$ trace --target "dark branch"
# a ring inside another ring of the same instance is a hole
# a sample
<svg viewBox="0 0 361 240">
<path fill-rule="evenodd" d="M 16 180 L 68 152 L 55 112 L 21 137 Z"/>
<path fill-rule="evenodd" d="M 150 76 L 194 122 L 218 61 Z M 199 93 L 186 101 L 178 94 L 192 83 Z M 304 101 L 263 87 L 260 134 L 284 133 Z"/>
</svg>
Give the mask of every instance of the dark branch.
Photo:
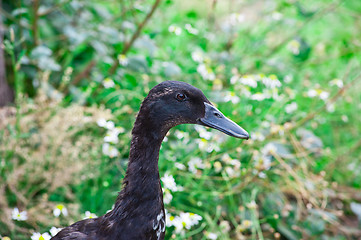
<svg viewBox="0 0 361 240">
<path fill-rule="evenodd" d="M 137 29 L 133 35 L 129 42 L 126 42 L 123 49 L 121 53 L 125 55 L 130 49 L 134 43 L 135 41 L 139 36 L 142 30 L 157 8 L 158 7 L 161 0 L 156 0 L 152 7 L 152 8 L 145 18 L 144 19 L 138 26 Z M 108 75 L 113 75 L 115 72 L 119 64 L 118 60 L 116 59 L 114 63 L 110 69 L 108 73 L 110 74 Z"/>
<path fill-rule="evenodd" d="M 5 58 L 4 54 L 4 50 L 2 46 L 0 44 L 0 107 L 3 106 L 10 104 L 8 103 L 13 103 L 14 99 L 14 95 L 13 91 L 9 86 L 6 80 Z M 3 43 L 3 36 L 4 28 L 2 23 L 2 19 L 0 16 L 0 43 Z M 0 0 L 0 10 L 2 7 L 2 1 Z"/>
</svg>

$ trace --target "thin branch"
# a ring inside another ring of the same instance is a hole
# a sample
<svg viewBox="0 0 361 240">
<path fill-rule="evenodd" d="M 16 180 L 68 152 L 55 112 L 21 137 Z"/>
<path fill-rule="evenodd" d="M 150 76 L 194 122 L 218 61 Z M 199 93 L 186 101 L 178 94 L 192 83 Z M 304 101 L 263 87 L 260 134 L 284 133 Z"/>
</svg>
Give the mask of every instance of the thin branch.
<svg viewBox="0 0 361 240">
<path fill-rule="evenodd" d="M 27 22 L 21 21 L 15 17 L 10 14 L 6 11 L 4 9 L 0 8 L 0 14 L 6 18 L 12 21 L 18 25 L 28 29 L 30 29 L 30 25 Z"/>
<path fill-rule="evenodd" d="M 52 13 L 53 12 L 58 10 L 58 9 L 66 4 L 67 4 L 72 0 L 66 0 L 68 1 L 63 1 L 59 3 L 56 4 L 50 8 L 49 8 L 41 13 L 39 13 L 39 17 L 43 17 L 44 16 Z"/>
<path fill-rule="evenodd" d="M 156 0 L 152 7 L 151 11 L 149 12 L 145 18 L 138 26 L 136 31 L 133 35 L 130 41 L 125 43 L 124 49 L 122 50 L 121 54 L 126 54 L 130 49 L 134 43 L 135 41 L 139 36 L 142 30 L 157 8 L 162 0 Z M 76 85 L 82 79 L 87 77 L 90 73 L 92 69 L 96 64 L 96 60 L 91 60 L 88 64 L 84 69 L 83 71 L 77 74 L 72 82 L 73 85 Z M 116 58 L 114 62 L 108 73 L 110 75 L 114 74 L 119 64 L 118 60 Z M 69 90 L 67 88 L 64 93 L 67 94 Z"/>
<path fill-rule="evenodd" d="M 138 25 L 137 29 L 134 33 L 132 37 L 129 42 L 126 42 L 123 49 L 121 53 L 125 55 L 130 49 L 134 43 L 135 41 L 139 36 L 142 30 L 148 21 L 152 16 L 155 11 L 159 5 L 161 1 L 162 0 L 156 0 L 152 7 L 152 8 L 148 14 L 146 16 L 142 22 Z M 108 73 L 110 74 L 108 75 L 113 75 L 115 72 L 119 64 L 119 63 L 116 58 L 113 64 Z"/>
<path fill-rule="evenodd" d="M 14 96 L 13 91 L 9 86 L 6 79 L 6 74 L 5 61 L 4 50 L 2 46 L 3 44 L 3 37 L 4 27 L 2 22 L 2 18 L 0 16 L 0 107 L 7 105 L 13 102 L 14 100 Z M 2 9 L 2 0 L 0 0 L 0 9 Z"/>
<path fill-rule="evenodd" d="M 38 44 L 38 22 L 39 16 L 38 12 L 39 6 L 39 0 L 34 0 L 33 3 L 33 12 L 34 16 L 33 17 L 32 30 L 33 36 L 34 46 L 37 46 Z"/>
<path fill-rule="evenodd" d="M 72 83 L 73 85 L 77 85 L 83 78 L 85 78 L 90 75 L 90 73 L 92 69 L 96 64 L 96 62 L 95 60 L 91 60 L 83 70 L 74 77 Z M 69 92 L 69 88 L 66 88 L 64 92 L 64 94 L 67 94 Z"/>
</svg>

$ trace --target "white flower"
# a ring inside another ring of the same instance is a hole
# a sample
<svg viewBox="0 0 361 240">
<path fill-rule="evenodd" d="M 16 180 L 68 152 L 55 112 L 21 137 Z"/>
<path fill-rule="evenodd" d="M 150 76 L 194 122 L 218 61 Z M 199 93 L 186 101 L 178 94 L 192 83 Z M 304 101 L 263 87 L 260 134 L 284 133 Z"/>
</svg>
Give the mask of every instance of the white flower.
<svg viewBox="0 0 361 240">
<path fill-rule="evenodd" d="M 175 233 L 179 234 L 180 233 L 184 233 L 184 228 L 183 230 L 184 226 L 182 220 L 179 216 L 176 216 L 172 221 L 172 226 L 176 227 L 175 228 Z"/>
<path fill-rule="evenodd" d="M 97 120 L 97 125 L 101 127 L 105 127 L 107 122 L 106 119 L 102 118 Z"/>
<path fill-rule="evenodd" d="M 27 214 L 27 212 L 25 211 L 21 211 L 21 213 L 17 207 L 13 209 L 12 214 L 12 219 L 18 221 L 26 221 L 28 219 Z"/>
<path fill-rule="evenodd" d="M 238 168 L 242 165 L 241 164 L 239 160 L 233 159 L 229 156 L 230 155 L 226 153 L 226 154 L 223 155 L 222 158 L 221 158 L 224 163 L 230 164 Z"/>
<path fill-rule="evenodd" d="M 251 96 L 252 101 L 253 100 L 260 101 L 262 101 L 268 97 L 264 94 L 262 93 L 257 92 L 259 93 L 256 93 Z"/>
<path fill-rule="evenodd" d="M 234 92 L 228 91 L 227 92 L 224 98 L 224 99 L 226 102 L 230 101 L 234 104 L 237 104 L 240 100 L 241 99 L 237 96 L 236 96 Z"/>
<path fill-rule="evenodd" d="M 188 167 L 190 172 L 195 173 L 193 174 L 197 173 L 197 169 L 203 169 L 205 168 L 205 164 L 203 163 L 202 159 L 197 157 L 193 157 L 188 163 Z"/>
<path fill-rule="evenodd" d="M 118 135 L 116 134 L 107 134 L 104 138 L 104 142 L 105 142 L 114 143 L 112 144 L 118 143 Z"/>
<path fill-rule="evenodd" d="M 62 213 L 65 216 L 69 215 L 68 214 L 67 208 L 62 204 L 58 204 L 53 211 L 53 213 L 55 217 L 59 217 Z"/>
<path fill-rule="evenodd" d="M 325 91 L 322 91 L 319 95 L 320 99 L 325 100 L 329 97 L 329 93 Z"/>
<path fill-rule="evenodd" d="M 348 122 L 349 120 L 347 115 L 342 115 L 341 118 L 343 122 Z"/>
<path fill-rule="evenodd" d="M 246 206 L 250 209 L 256 209 L 257 207 L 257 205 L 255 201 L 254 200 L 252 201 L 251 202 L 246 204 Z"/>
<path fill-rule="evenodd" d="M 243 22 L 245 18 L 245 16 L 241 14 L 237 13 L 232 13 L 228 18 L 229 24 L 232 25 L 237 25 L 239 23 Z"/>
<path fill-rule="evenodd" d="M 195 130 L 198 132 L 200 137 L 205 139 L 208 140 L 212 137 L 213 133 L 212 133 L 208 131 L 207 130 L 205 127 L 198 125 L 194 125 Z"/>
<path fill-rule="evenodd" d="M 49 231 L 52 237 L 53 237 L 59 232 L 63 229 L 61 228 L 57 228 L 53 226 Z"/>
<path fill-rule="evenodd" d="M 185 170 L 186 168 L 187 167 L 183 164 L 178 162 L 173 163 L 175 164 L 175 167 L 181 170 Z"/>
<path fill-rule="evenodd" d="M 103 143 L 102 148 L 102 150 L 103 154 L 104 154 L 112 158 L 113 158 L 119 155 L 119 151 L 113 146 L 112 146 L 108 143 Z"/>
<path fill-rule="evenodd" d="M 204 150 L 208 152 L 212 152 L 213 150 L 217 152 L 221 151 L 220 150 L 220 148 L 218 144 L 214 142 L 210 142 L 207 140 L 203 138 L 201 139 L 197 139 L 198 145 L 198 147 L 202 150 Z"/>
<path fill-rule="evenodd" d="M 254 131 L 251 135 L 251 139 L 255 141 L 263 141 L 265 140 L 265 136 L 259 131 L 255 132 Z"/>
<path fill-rule="evenodd" d="M 272 88 L 281 87 L 282 84 L 281 83 L 278 79 L 276 75 L 270 75 L 270 76 L 262 78 L 262 83 L 268 88 Z"/>
<path fill-rule="evenodd" d="M 255 167 L 262 170 L 269 170 L 271 166 L 271 158 L 267 156 L 262 155 L 260 156 L 256 156 L 255 159 Z"/>
<path fill-rule="evenodd" d="M 169 173 L 165 173 L 163 177 L 161 179 L 163 183 L 164 187 L 164 188 L 168 189 L 172 191 L 177 191 L 179 190 L 176 184 L 173 176 L 168 174 Z"/>
<path fill-rule="evenodd" d="M 172 33 L 173 33 L 178 36 L 179 35 L 182 33 L 182 29 L 179 27 L 174 25 L 170 25 L 168 28 L 168 31 Z"/>
<path fill-rule="evenodd" d="M 293 40 L 289 42 L 287 46 L 288 50 L 290 50 L 294 55 L 298 55 L 300 52 L 300 42 L 296 40 Z"/>
<path fill-rule="evenodd" d="M 99 118 L 97 122 L 98 126 L 103 127 L 109 130 L 114 129 L 115 125 L 114 122 L 109 120 L 110 121 L 107 121 L 103 118 L 100 119 Z"/>
<path fill-rule="evenodd" d="M 179 217 L 181 218 L 183 226 L 187 229 L 190 229 L 193 225 L 197 225 L 202 218 L 201 216 L 193 213 L 187 213 L 181 212 Z"/>
<path fill-rule="evenodd" d="M 86 211 L 85 213 L 85 217 L 82 219 L 88 219 L 97 218 L 97 215 L 93 213 L 89 212 L 91 211 Z"/>
<path fill-rule="evenodd" d="M 329 97 L 329 93 L 320 89 L 310 89 L 309 91 L 308 89 L 307 96 L 312 98 L 318 96 L 321 100 L 325 100 Z"/>
<path fill-rule="evenodd" d="M 309 89 L 307 93 L 307 96 L 312 98 L 318 95 L 317 91 L 314 89 Z"/>
<path fill-rule="evenodd" d="M 189 33 L 194 35 L 198 35 L 199 31 L 197 29 L 193 28 L 191 24 L 185 24 L 185 28 Z"/>
<path fill-rule="evenodd" d="M 164 194 L 163 201 L 165 204 L 169 204 L 173 198 L 173 197 L 171 193 L 168 189 L 163 189 Z"/>
<path fill-rule="evenodd" d="M 174 134 L 178 139 L 182 139 L 189 140 L 189 133 L 187 132 L 176 130 Z"/>
<path fill-rule="evenodd" d="M 175 228 L 175 232 L 178 233 L 183 233 L 184 231 L 184 229 L 189 229 L 193 226 L 198 224 L 202 219 L 202 217 L 196 214 L 192 213 L 187 213 L 181 212 L 179 216 L 171 216 L 171 215 L 167 213 L 166 216 L 166 225 L 167 227 L 174 226 Z"/>
<path fill-rule="evenodd" d="M 203 54 L 201 51 L 196 51 L 192 52 L 191 56 L 193 60 L 194 61 L 199 63 L 203 62 L 204 59 Z"/>
<path fill-rule="evenodd" d="M 173 222 L 175 219 L 175 217 L 171 215 L 171 214 L 166 211 L 168 210 L 165 210 L 166 214 L 166 226 L 169 227 L 174 226 L 174 222 Z"/>
<path fill-rule="evenodd" d="M 248 86 L 253 87 L 251 88 L 256 88 L 257 86 L 257 82 L 254 76 L 252 75 L 244 75 L 239 79 L 240 83 L 241 83 Z"/>
<path fill-rule="evenodd" d="M 277 153 L 277 148 L 275 144 L 273 143 L 269 143 L 267 144 L 261 149 L 261 153 L 265 156 L 271 156 L 275 153 Z"/>
<path fill-rule="evenodd" d="M 109 78 L 105 78 L 102 83 L 105 88 L 111 88 L 115 86 L 115 84 L 113 80 Z"/>
<path fill-rule="evenodd" d="M 289 83 L 292 82 L 293 78 L 294 77 L 290 74 L 289 74 L 285 76 L 283 80 L 285 83 Z"/>
<path fill-rule="evenodd" d="M 197 72 L 201 75 L 203 79 L 208 80 L 214 80 L 215 78 L 216 77 L 211 68 L 208 67 L 204 64 L 200 64 L 197 68 Z"/>
<path fill-rule="evenodd" d="M 298 106 L 296 102 L 293 102 L 285 106 L 285 112 L 289 114 L 292 113 L 298 109 Z"/>
<path fill-rule="evenodd" d="M 31 237 L 31 240 L 49 240 L 51 239 L 51 235 L 50 234 L 46 232 L 42 234 L 41 234 L 38 232 L 34 233 L 33 233 Z"/>
<path fill-rule="evenodd" d="M 105 137 L 104 136 L 104 141 L 110 143 L 118 143 L 119 139 L 118 138 L 119 133 L 123 133 L 124 132 L 124 128 L 120 127 L 116 127 L 108 131 Z"/>
<path fill-rule="evenodd" d="M 213 240 L 217 240 L 218 236 L 216 233 L 210 232 L 206 234 L 206 237 L 209 239 Z"/>
<path fill-rule="evenodd" d="M 258 173 L 258 175 L 259 177 L 264 179 L 264 177 L 265 179 L 267 175 L 263 172 L 262 171 Z"/>
<path fill-rule="evenodd" d="M 123 54 L 119 54 L 121 55 L 117 55 L 119 56 L 117 57 L 120 65 L 124 66 L 128 65 L 129 62 L 127 57 Z"/>
<path fill-rule="evenodd" d="M 105 126 L 105 128 L 107 128 L 109 130 L 113 129 L 115 126 L 114 122 L 113 122 L 109 120 L 109 122 L 108 120 Z"/>
<path fill-rule="evenodd" d="M 329 112 L 334 112 L 335 110 L 335 104 L 334 103 L 330 103 L 326 105 L 326 110 Z"/>
<path fill-rule="evenodd" d="M 233 75 L 230 80 L 231 85 L 232 84 L 236 84 L 240 79 L 241 78 L 237 75 Z"/>
<path fill-rule="evenodd" d="M 239 177 L 240 175 L 240 171 L 236 170 L 236 169 L 229 166 L 227 166 L 226 168 L 225 166 L 225 171 L 228 175 L 229 177 L 233 178 L 235 177 Z"/>
<path fill-rule="evenodd" d="M 342 88 L 343 86 L 343 81 L 340 79 L 332 79 L 334 80 L 330 81 L 329 85 L 332 86 L 337 86 L 338 88 Z"/>
</svg>

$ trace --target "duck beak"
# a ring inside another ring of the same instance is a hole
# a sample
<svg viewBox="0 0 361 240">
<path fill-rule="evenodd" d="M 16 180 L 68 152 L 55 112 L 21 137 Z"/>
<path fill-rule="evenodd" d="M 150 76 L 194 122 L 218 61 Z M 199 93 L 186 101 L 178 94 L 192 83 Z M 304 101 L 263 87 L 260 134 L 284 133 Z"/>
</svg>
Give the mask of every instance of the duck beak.
<svg viewBox="0 0 361 240">
<path fill-rule="evenodd" d="M 249 134 L 243 128 L 239 126 L 234 122 L 223 115 L 217 108 L 210 104 L 205 102 L 205 113 L 204 117 L 199 119 L 198 124 L 210 127 L 216 129 L 229 135 L 238 138 L 245 139 L 249 139 Z"/>
</svg>

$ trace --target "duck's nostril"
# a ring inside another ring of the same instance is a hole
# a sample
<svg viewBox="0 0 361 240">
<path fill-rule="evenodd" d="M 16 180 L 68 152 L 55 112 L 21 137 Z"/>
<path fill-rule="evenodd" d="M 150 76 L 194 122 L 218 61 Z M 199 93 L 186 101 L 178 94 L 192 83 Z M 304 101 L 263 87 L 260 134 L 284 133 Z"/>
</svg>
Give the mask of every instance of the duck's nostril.
<svg viewBox="0 0 361 240">
<path fill-rule="evenodd" d="M 217 112 L 214 113 L 214 114 L 217 118 L 221 118 L 222 117 L 221 114 L 220 114 Z"/>
</svg>

